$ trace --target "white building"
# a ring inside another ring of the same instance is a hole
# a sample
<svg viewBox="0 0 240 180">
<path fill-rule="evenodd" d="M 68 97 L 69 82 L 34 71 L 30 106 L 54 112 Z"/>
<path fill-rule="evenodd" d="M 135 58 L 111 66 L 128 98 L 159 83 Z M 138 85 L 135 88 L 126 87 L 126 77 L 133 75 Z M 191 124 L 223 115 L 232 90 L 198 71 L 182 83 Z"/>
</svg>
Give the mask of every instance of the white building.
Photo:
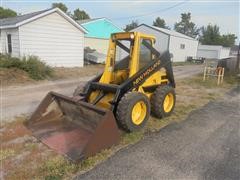
<svg viewBox="0 0 240 180">
<path fill-rule="evenodd" d="M 198 44 L 198 40 L 175 31 L 148 25 L 144 24 L 141 24 L 136 28 L 131 31 L 136 31 L 152 35 L 154 35 L 156 38 L 155 48 L 161 53 L 167 50 L 173 55 L 172 61 L 175 62 L 179 62 L 184 61 L 189 57 L 196 57 Z"/>
<path fill-rule="evenodd" d="M 228 58 L 230 53 L 230 47 L 226 47 L 215 45 L 200 45 L 198 46 L 197 57 L 203 57 L 209 59 L 219 59 Z"/>
<path fill-rule="evenodd" d="M 15 57 L 20 57 L 24 56 L 33 55 L 37 56 L 43 61 L 52 66 L 62 66 L 66 67 L 83 66 L 84 40 L 84 35 L 87 31 L 67 15 L 58 8 L 52 8 L 54 9 L 49 9 L 32 13 L 10 18 L 0 19 L 0 53 L 8 53 Z"/>
</svg>

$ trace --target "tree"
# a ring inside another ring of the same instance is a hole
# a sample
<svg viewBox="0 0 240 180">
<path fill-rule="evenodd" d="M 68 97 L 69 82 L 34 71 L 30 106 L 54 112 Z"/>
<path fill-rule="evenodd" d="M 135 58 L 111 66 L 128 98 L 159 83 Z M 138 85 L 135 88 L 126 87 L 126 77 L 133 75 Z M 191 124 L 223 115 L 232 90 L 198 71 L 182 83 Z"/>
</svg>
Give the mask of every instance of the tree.
<svg viewBox="0 0 240 180">
<path fill-rule="evenodd" d="M 233 34 L 221 35 L 220 32 L 219 27 L 217 25 L 213 25 L 209 24 L 207 27 L 203 27 L 201 30 L 201 34 L 200 41 L 202 44 L 211 45 L 220 45 L 224 46 L 229 47 L 233 46 L 235 44 L 235 40 L 237 37 Z"/>
<path fill-rule="evenodd" d="M 191 22 L 191 13 L 182 13 L 181 16 L 181 21 L 177 23 L 175 23 L 174 28 L 176 31 L 186 35 L 194 38 L 199 34 L 199 30 L 201 30 L 196 27 L 195 23 Z"/>
<path fill-rule="evenodd" d="M 130 24 L 126 25 L 125 30 L 125 31 L 129 31 L 137 27 L 138 27 L 139 23 L 138 25 L 138 21 L 132 21 Z"/>
<path fill-rule="evenodd" d="M 160 27 L 160 28 L 171 29 L 167 26 L 166 25 L 165 20 L 160 18 L 161 17 L 157 17 L 155 20 L 154 22 L 153 20 L 153 26 Z"/>
<path fill-rule="evenodd" d="M 83 10 L 81 10 L 78 8 L 74 10 L 74 15 L 73 13 L 72 17 L 74 20 L 79 20 L 90 19 L 90 16 Z"/>
<path fill-rule="evenodd" d="M 65 4 L 61 3 L 52 3 L 52 7 L 55 8 L 56 8 L 56 7 L 60 9 L 64 12 L 67 13 L 68 8 L 67 7 Z"/>
<path fill-rule="evenodd" d="M 10 9 L 6 8 L 6 9 L 2 7 L 0 7 L 0 19 L 11 17 L 13 17 L 17 16 L 17 13 L 14 11 Z"/>
<path fill-rule="evenodd" d="M 221 37 L 219 29 L 220 28 L 216 25 L 212 25 L 210 24 L 206 27 L 202 27 L 201 30 L 200 41 L 202 44 L 211 45 L 220 45 Z"/>
<path fill-rule="evenodd" d="M 228 34 L 226 35 L 222 35 L 221 38 L 221 45 L 227 47 L 231 47 L 235 45 L 235 40 L 238 38 L 234 35 L 236 34 Z"/>
</svg>

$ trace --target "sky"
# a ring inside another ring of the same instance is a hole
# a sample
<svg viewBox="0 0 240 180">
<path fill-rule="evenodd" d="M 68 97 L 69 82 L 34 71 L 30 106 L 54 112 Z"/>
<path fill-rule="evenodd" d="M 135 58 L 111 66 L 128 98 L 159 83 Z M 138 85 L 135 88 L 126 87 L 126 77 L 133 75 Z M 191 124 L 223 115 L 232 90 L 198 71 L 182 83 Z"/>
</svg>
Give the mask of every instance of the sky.
<svg viewBox="0 0 240 180">
<path fill-rule="evenodd" d="M 137 20 L 139 24 L 143 23 L 151 25 L 156 17 L 159 17 L 164 19 L 169 27 L 173 28 L 174 23 L 181 21 L 181 13 L 190 12 L 192 17 L 192 21 L 199 27 L 204 26 L 217 24 L 220 28 L 221 34 L 225 34 L 232 33 L 239 37 L 240 33 L 239 31 L 240 27 L 239 19 L 240 5 L 240 0 L 183 0 L 179 1 L 173 0 L 135 0 L 130 1 L 124 0 L 108 1 L 110 0 L 64 0 L 60 1 L 42 0 L 0 0 L 0 6 L 12 9 L 21 14 L 27 13 L 50 8 L 52 3 L 57 2 L 62 2 L 68 7 L 68 11 L 72 12 L 77 8 L 84 10 L 93 18 L 106 17 L 113 21 L 116 25 L 122 28 L 133 20 Z M 239 38 L 238 38 L 237 42 L 239 42 Z"/>
</svg>

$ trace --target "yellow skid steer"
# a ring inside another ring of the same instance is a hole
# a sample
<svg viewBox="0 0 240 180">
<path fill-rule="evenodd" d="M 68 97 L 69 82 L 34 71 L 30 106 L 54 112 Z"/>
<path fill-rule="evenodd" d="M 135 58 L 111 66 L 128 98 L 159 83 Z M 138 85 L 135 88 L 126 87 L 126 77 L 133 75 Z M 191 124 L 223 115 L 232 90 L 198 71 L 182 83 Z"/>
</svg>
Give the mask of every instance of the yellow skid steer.
<svg viewBox="0 0 240 180">
<path fill-rule="evenodd" d="M 51 91 L 44 99 L 30 118 L 27 125 L 32 131 L 33 135 L 51 148 L 60 153 L 65 155 L 73 161 L 78 161 L 93 155 L 100 151 L 120 142 L 120 132 L 119 128 L 129 132 L 135 131 L 143 128 L 149 118 L 151 112 L 155 117 L 162 118 L 170 115 L 174 108 L 176 99 L 175 92 L 175 84 L 169 52 L 165 52 L 161 54 L 153 47 L 155 40 L 153 36 L 144 34 L 137 32 L 124 32 L 122 33 L 116 33 L 112 34 L 109 42 L 109 47 L 104 72 L 88 82 L 84 87 L 77 88 L 74 93 L 73 97 L 68 97 Z"/>
</svg>

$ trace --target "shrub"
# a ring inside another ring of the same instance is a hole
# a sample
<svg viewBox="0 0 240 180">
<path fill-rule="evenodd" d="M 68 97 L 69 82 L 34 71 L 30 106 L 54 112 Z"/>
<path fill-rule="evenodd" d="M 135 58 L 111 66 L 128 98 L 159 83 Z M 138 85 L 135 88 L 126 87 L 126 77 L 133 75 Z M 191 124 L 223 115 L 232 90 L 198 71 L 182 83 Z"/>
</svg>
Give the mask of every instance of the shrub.
<svg viewBox="0 0 240 180">
<path fill-rule="evenodd" d="M 21 59 L 13 57 L 9 56 L 11 55 L 6 55 L 0 54 L 0 67 L 5 68 L 18 68 L 27 72 L 32 79 L 39 80 L 45 79 L 52 76 L 53 72 L 53 69 L 40 60 L 37 56 L 32 56 L 24 57 Z"/>
</svg>

